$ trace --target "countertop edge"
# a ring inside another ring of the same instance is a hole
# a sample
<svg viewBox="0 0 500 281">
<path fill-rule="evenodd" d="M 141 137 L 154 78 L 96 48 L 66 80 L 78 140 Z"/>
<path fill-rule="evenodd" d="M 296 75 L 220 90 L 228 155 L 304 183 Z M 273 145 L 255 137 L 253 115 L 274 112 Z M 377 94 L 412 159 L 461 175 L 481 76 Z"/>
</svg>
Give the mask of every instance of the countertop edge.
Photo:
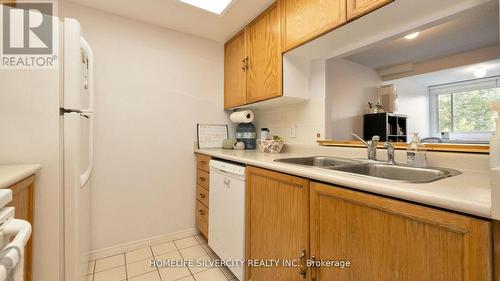
<svg viewBox="0 0 500 281">
<path fill-rule="evenodd" d="M 8 188 L 26 178 L 31 176 L 35 174 L 43 167 L 39 164 L 16 164 L 14 165 L 0 165 L 0 189 Z M 2 169 L 8 169 L 3 175 Z"/>
<path fill-rule="evenodd" d="M 195 153 L 207 155 L 214 157 L 247 165 L 254 166 L 310 179 L 328 183 L 351 189 L 368 192 L 380 195 L 426 205 L 431 207 L 435 207 L 487 219 L 492 219 L 491 204 L 489 206 L 473 202 L 467 202 L 455 200 L 445 197 L 440 197 L 433 195 L 424 195 L 421 193 L 417 194 L 404 189 L 405 188 L 397 189 L 392 186 L 383 180 L 376 180 L 369 182 L 366 180 L 361 180 L 357 175 L 351 175 L 339 174 L 334 171 L 328 171 L 295 165 L 285 165 L 272 162 L 261 161 L 243 157 L 224 154 L 209 150 L 195 149 Z"/>
</svg>

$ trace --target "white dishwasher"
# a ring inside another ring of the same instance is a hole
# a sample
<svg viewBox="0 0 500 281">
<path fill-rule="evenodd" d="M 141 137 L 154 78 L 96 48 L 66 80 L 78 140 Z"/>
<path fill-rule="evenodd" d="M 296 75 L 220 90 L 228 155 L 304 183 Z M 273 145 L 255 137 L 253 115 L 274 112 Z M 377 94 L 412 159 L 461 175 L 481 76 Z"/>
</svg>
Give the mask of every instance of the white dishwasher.
<svg viewBox="0 0 500 281">
<path fill-rule="evenodd" d="M 245 236 L 245 166 L 216 160 L 211 160 L 209 165 L 210 169 L 209 224 L 208 237 L 208 244 L 221 259 L 226 260 L 244 260 Z M 228 267 L 239 280 L 244 280 L 244 266 Z"/>
</svg>

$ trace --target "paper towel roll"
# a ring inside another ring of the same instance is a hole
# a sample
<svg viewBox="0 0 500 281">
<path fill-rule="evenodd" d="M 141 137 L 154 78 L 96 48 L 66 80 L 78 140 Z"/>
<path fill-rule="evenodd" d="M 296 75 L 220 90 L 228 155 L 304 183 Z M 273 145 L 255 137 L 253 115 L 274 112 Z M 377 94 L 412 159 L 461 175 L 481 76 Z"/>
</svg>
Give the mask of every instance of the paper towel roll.
<svg viewBox="0 0 500 281">
<path fill-rule="evenodd" d="M 244 111 L 239 111 L 235 112 L 230 115 L 230 120 L 235 123 L 251 123 L 254 119 L 254 114 L 252 111 L 248 110 L 242 110 Z"/>
</svg>

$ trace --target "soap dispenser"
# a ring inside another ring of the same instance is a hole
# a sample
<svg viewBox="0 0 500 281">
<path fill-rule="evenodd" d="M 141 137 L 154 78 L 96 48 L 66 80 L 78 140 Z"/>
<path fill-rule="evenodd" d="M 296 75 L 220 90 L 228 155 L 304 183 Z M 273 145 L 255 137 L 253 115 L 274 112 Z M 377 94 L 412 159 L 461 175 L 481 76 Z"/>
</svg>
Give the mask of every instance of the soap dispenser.
<svg viewBox="0 0 500 281">
<path fill-rule="evenodd" d="M 500 167 L 500 121 L 498 116 L 496 119 L 496 129 L 492 136 L 490 140 L 490 166 L 491 168 L 495 168 Z M 500 112 L 500 101 L 492 101 L 491 103 L 491 107 L 492 111 L 494 111 L 498 113 Z"/>
<path fill-rule="evenodd" d="M 420 143 L 420 139 L 418 133 L 412 133 L 412 140 L 410 144 L 408 145 L 407 150 L 407 165 L 414 167 L 423 167 L 427 166 L 426 150 L 424 145 Z"/>
</svg>

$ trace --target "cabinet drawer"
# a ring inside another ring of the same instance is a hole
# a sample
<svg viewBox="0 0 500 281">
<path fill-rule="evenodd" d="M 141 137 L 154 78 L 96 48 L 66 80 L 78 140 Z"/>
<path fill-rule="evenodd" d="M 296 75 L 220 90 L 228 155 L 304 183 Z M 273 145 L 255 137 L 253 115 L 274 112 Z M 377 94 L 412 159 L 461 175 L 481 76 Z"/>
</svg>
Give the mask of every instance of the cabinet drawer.
<svg viewBox="0 0 500 281">
<path fill-rule="evenodd" d="M 196 200 L 196 215 L 195 213 L 196 219 L 196 225 L 199 231 L 207 238 L 208 238 L 208 221 L 209 211 L 207 207 L 200 202 L 200 201 Z"/>
<path fill-rule="evenodd" d="M 202 170 L 198 169 L 197 170 L 197 181 L 196 179 L 197 184 L 206 189 L 209 190 L 209 173 L 206 172 Z"/>
<path fill-rule="evenodd" d="M 209 207 L 209 191 L 202 187 L 198 185 L 196 187 L 196 199 L 198 200 L 206 206 Z"/>
<path fill-rule="evenodd" d="M 196 157 L 197 165 L 197 169 L 203 170 L 204 171 L 209 172 L 209 163 L 211 159 L 211 157 L 206 155 L 199 154 L 198 153 Z"/>
</svg>

